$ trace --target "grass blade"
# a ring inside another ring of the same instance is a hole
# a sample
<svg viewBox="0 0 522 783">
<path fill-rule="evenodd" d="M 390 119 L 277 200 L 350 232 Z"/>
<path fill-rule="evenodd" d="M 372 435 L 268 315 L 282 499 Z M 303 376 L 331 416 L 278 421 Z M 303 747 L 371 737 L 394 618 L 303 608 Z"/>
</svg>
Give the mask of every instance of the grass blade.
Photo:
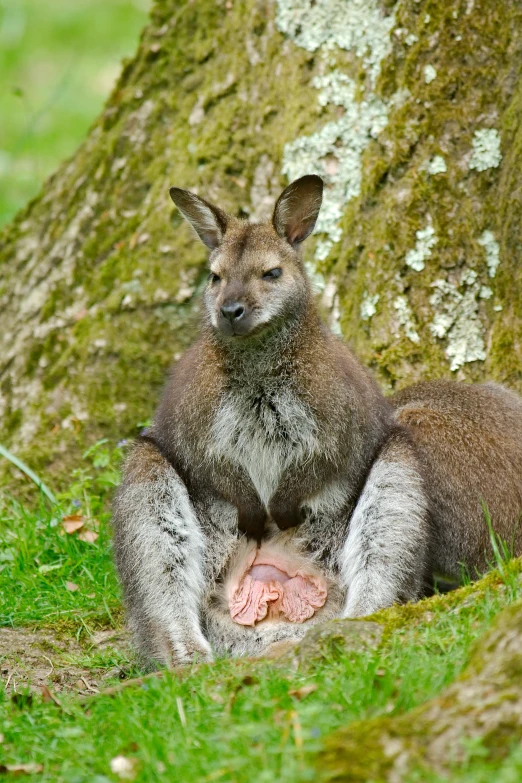
<svg viewBox="0 0 522 783">
<path fill-rule="evenodd" d="M 56 498 L 52 492 L 42 480 L 21 460 L 0 444 L 0 455 L 4 456 L 9 461 L 25 474 L 29 479 L 33 481 L 40 490 L 49 500 L 53 505 L 58 505 Z"/>
</svg>

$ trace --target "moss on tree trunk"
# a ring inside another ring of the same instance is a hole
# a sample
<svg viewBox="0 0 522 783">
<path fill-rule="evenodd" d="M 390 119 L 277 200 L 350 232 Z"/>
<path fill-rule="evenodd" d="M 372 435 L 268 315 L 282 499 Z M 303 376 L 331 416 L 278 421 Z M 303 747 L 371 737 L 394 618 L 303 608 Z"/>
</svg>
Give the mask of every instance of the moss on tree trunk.
<svg viewBox="0 0 522 783">
<path fill-rule="evenodd" d="M 522 726 L 522 689 L 521 685 L 522 663 L 522 606 L 519 602 L 505 610 L 497 617 L 491 630 L 477 643 L 469 663 L 461 677 L 438 697 L 402 716 L 379 718 L 354 724 L 331 734 L 317 760 L 318 780 L 325 783 L 364 783 L 369 780 L 389 783 L 406 780 L 422 780 L 434 772 L 444 777 L 472 758 L 474 749 L 493 762 L 499 762 L 519 743 Z"/>
<path fill-rule="evenodd" d="M 84 447 L 102 435 L 117 438 L 135 434 L 137 424 L 151 415 L 170 361 L 189 344 L 197 325 L 198 293 L 206 278 L 204 253 L 167 198 L 170 184 L 192 188 L 234 212 L 262 219 L 288 178 L 315 171 L 327 179 L 327 198 L 309 258 L 328 315 L 390 390 L 420 377 L 492 378 L 522 388 L 521 340 L 522 318 L 518 168 L 522 153 L 521 111 L 522 10 L 515 0 L 492 4 L 489 0 L 322 0 L 250 0 L 181 2 L 162 0 L 156 4 L 135 58 L 127 64 L 106 107 L 75 156 L 63 165 L 0 238 L 0 439 L 38 469 L 65 476 Z"/>
</svg>

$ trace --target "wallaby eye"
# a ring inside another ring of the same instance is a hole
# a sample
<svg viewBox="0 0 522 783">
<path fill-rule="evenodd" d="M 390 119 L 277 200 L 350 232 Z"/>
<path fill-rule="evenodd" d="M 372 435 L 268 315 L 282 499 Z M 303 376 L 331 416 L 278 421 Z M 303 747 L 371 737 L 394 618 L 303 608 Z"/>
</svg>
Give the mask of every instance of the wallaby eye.
<svg viewBox="0 0 522 783">
<path fill-rule="evenodd" d="M 266 272 L 262 275 L 263 279 L 274 279 L 279 278 L 282 274 L 282 269 L 280 268 L 275 268 Z"/>
<path fill-rule="evenodd" d="M 211 283 L 215 283 L 219 282 L 221 278 L 216 274 L 211 272 L 209 275 L 209 278 L 208 278 Z"/>
</svg>

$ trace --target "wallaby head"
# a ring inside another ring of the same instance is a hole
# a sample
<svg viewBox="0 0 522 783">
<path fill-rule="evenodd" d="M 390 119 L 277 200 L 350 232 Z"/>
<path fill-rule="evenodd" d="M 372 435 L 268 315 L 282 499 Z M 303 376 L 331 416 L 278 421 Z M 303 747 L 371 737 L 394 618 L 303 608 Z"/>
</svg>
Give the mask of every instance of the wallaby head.
<svg viewBox="0 0 522 783">
<path fill-rule="evenodd" d="M 321 206 L 323 183 L 319 176 L 307 175 L 293 182 L 283 191 L 276 204 L 271 222 L 255 224 L 233 217 L 191 192 L 174 187 L 170 189 L 170 197 L 210 251 L 209 259 L 210 275 L 204 298 L 205 308 L 208 321 L 215 332 L 226 339 L 243 338 L 255 335 L 293 320 L 300 320 L 310 301 L 310 289 L 299 252 L 300 244 L 312 233 Z"/>
</svg>

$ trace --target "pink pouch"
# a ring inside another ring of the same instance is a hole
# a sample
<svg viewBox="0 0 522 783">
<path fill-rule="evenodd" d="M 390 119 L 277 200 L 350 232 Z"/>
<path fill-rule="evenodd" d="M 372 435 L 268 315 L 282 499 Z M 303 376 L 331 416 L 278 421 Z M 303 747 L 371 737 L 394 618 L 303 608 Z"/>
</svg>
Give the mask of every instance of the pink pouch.
<svg viewBox="0 0 522 783">
<path fill-rule="evenodd" d="M 267 618 L 274 619 L 281 618 L 293 623 L 301 623 L 312 617 L 317 609 L 325 604 L 327 597 L 327 584 L 325 578 L 300 556 L 287 553 L 283 548 L 268 544 L 259 549 L 253 548 L 244 560 L 243 567 L 235 570 L 227 584 L 227 594 L 231 618 L 238 624 L 252 626 Z"/>
</svg>

